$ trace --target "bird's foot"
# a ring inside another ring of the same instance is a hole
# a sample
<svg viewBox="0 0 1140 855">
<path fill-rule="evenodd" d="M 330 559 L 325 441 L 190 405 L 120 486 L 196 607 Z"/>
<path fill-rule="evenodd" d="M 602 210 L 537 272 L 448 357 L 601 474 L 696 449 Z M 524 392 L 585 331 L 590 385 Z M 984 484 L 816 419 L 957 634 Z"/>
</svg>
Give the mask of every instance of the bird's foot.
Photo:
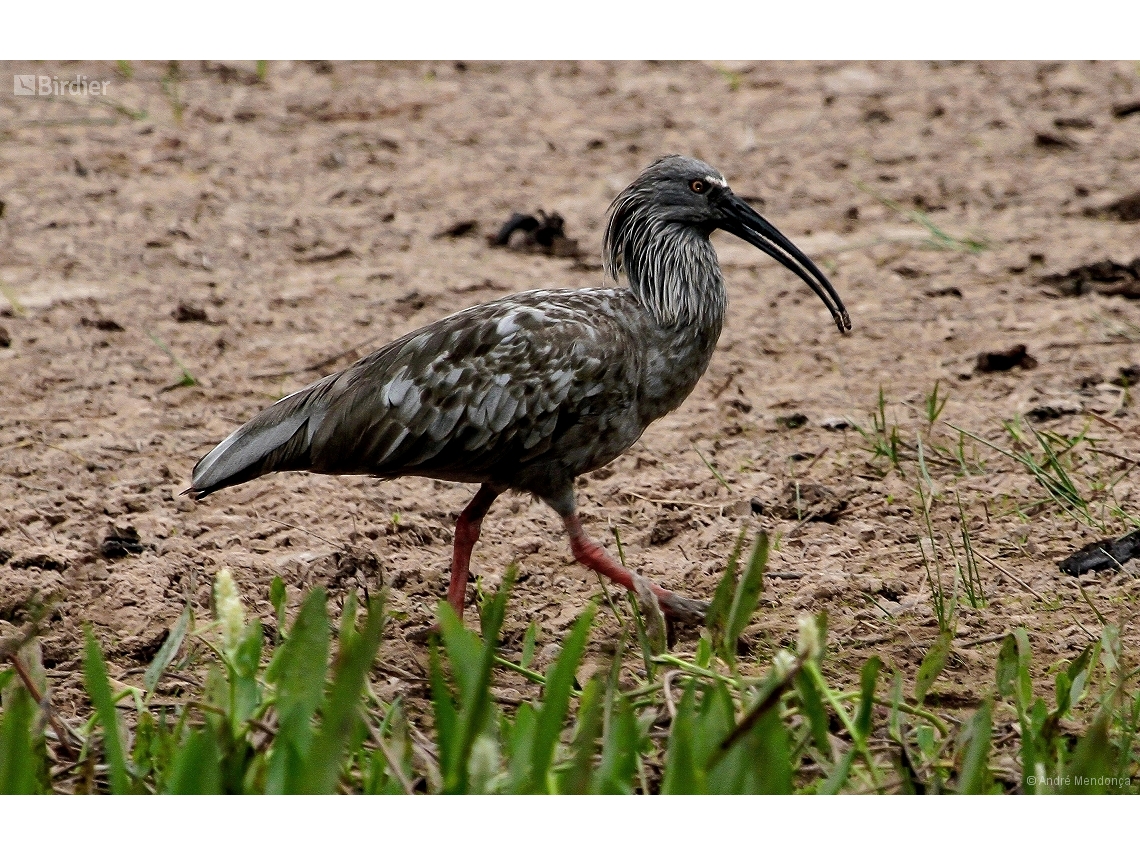
<svg viewBox="0 0 1140 855">
<path fill-rule="evenodd" d="M 664 613 L 675 620 L 692 624 L 699 624 L 704 622 L 710 604 L 708 602 L 686 598 L 671 592 L 665 592 L 658 595 L 658 601 Z"/>
</svg>

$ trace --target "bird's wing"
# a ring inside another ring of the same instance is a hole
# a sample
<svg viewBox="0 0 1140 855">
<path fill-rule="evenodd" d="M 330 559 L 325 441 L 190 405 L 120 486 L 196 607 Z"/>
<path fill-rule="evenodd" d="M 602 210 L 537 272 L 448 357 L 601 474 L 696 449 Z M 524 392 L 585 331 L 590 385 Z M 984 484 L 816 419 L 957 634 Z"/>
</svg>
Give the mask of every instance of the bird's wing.
<svg viewBox="0 0 1140 855">
<path fill-rule="evenodd" d="M 628 291 L 593 290 L 529 292 L 465 310 L 402 338 L 344 371 L 310 387 L 303 403 L 310 438 L 306 468 L 319 472 L 394 475 L 416 473 L 475 480 L 493 475 L 496 469 L 518 467 L 546 450 L 558 435 L 603 406 L 620 412 L 634 406 L 636 366 L 631 363 L 631 332 L 621 318 Z"/>
</svg>

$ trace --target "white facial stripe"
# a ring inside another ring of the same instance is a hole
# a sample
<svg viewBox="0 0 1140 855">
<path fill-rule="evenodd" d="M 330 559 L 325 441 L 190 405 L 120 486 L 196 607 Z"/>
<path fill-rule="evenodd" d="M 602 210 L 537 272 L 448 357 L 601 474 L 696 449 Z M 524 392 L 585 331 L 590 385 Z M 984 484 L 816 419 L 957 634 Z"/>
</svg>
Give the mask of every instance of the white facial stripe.
<svg viewBox="0 0 1140 855">
<path fill-rule="evenodd" d="M 722 188 L 727 188 L 728 186 L 727 182 L 721 178 L 706 175 L 705 180 L 709 183 L 718 186 Z"/>
</svg>

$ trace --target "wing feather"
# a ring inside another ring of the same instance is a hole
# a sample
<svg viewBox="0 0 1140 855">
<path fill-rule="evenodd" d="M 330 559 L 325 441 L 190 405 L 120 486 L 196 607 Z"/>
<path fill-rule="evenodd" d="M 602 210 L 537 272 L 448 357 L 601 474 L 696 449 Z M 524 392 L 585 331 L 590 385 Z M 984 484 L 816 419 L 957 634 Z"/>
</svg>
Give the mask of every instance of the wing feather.
<svg viewBox="0 0 1140 855">
<path fill-rule="evenodd" d="M 564 468 L 582 472 L 592 453 L 618 453 L 640 434 L 640 425 L 626 415 L 637 403 L 640 349 L 636 325 L 642 314 L 628 290 L 529 291 L 469 309 L 409 334 L 361 360 L 344 371 L 315 382 L 262 411 L 201 459 L 194 469 L 191 491 L 199 496 L 274 471 L 303 469 L 332 474 L 370 474 L 388 478 L 413 473 L 467 481 L 493 479 L 510 484 L 513 473 L 548 454 L 562 454 L 569 462 Z"/>
<path fill-rule="evenodd" d="M 622 396 L 621 385 L 605 375 L 637 351 L 612 304 L 627 298 L 620 291 L 600 290 L 530 292 L 468 309 L 410 335 L 354 365 L 329 387 L 321 403 L 327 414 L 314 435 L 311 455 L 315 471 L 338 472 L 356 471 L 387 476 L 414 473 L 475 479 L 504 464 L 519 465 L 547 448 L 558 429 L 595 408 L 590 399 L 605 394 Z M 629 382 L 624 405 L 630 406 L 636 391 Z"/>
</svg>

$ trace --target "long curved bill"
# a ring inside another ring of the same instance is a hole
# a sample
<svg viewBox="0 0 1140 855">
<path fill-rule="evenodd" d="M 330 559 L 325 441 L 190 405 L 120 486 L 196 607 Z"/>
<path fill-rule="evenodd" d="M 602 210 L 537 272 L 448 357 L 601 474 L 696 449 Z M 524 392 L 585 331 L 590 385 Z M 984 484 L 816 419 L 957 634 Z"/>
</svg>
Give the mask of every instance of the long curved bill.
<svg viewBox="0 0 1140 855">
<path fill-rule="evenodd" d="M 841 334 L 851 330 L 850 317 L 839 296 L 829 281 L 810 259 L 770 223 L 741 199 L 727 191 L 720 201 L 726 215 L 719 227 L 758 248 L 794 272 L 809 285 L 829 309 Z"/>
</svg>

